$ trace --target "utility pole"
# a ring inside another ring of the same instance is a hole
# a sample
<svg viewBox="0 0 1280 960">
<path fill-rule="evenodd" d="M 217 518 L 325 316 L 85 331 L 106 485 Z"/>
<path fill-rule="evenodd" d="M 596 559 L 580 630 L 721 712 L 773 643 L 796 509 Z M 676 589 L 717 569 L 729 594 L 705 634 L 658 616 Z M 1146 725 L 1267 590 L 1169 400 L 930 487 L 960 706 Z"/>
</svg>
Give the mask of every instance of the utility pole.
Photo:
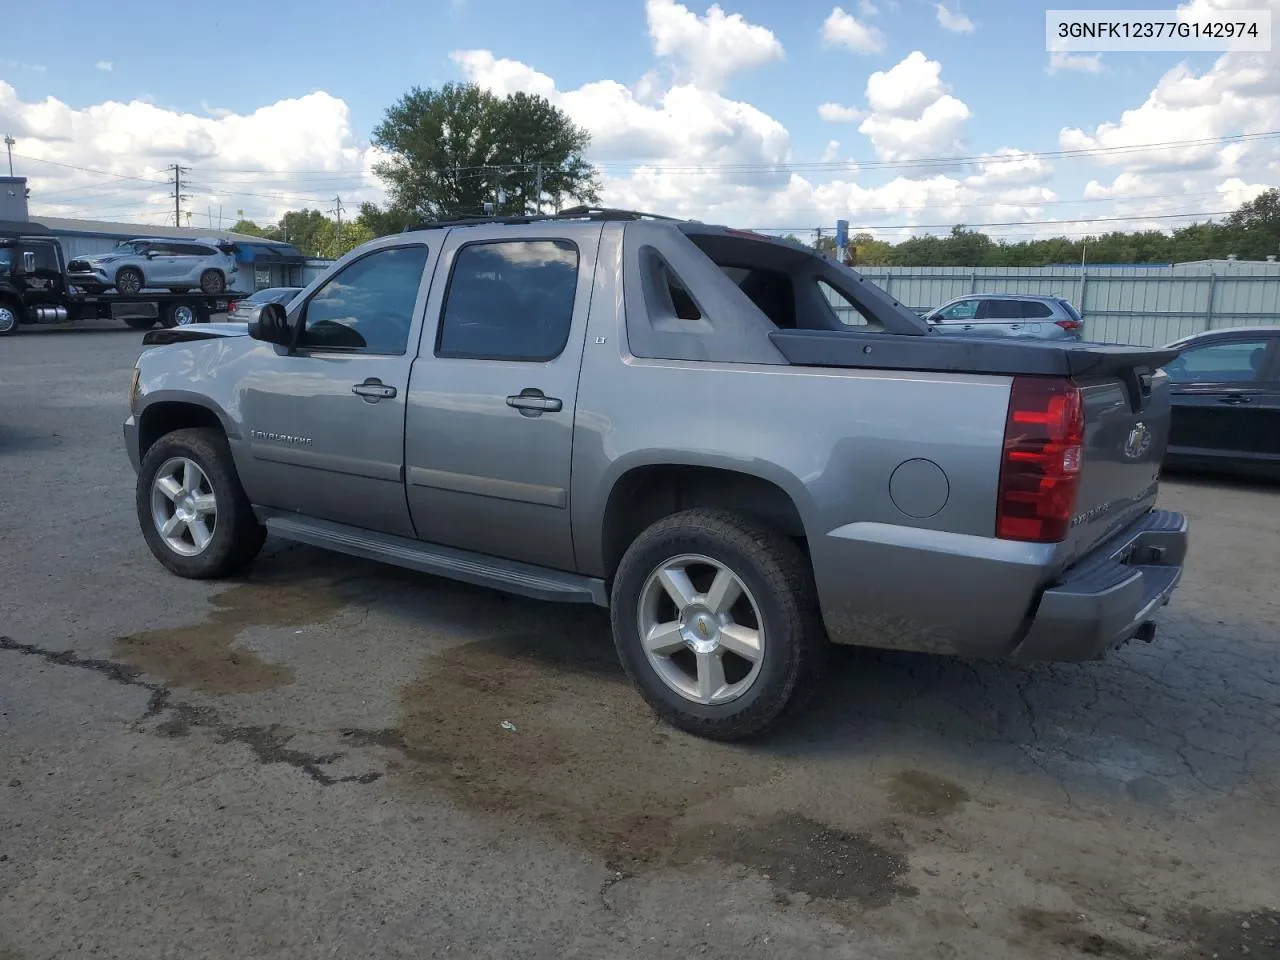
<svg viewBox="0 0 1280 960">
<path fill-rule="evenodd" d="M 339 258 L 342 254 L 342 222 L 343 204 L 340 195 L 335 196 L 335 209 L 337 224 L 337 248 L 336 253 Z"/>
<path fill-rule="evenodd" d="M 12 146 L 16 144 L 16 140 L 6 133 L 4 140 L 8 155 L 8 160 L 9 176 L 14 177 L 12 155 Z"/>
<path fill-rule="evenodd" d="M 173 172 L 172 181 L 174 188 L 174 206 L 175 226 L 181 228 L 182 224 L 181 220 L 182 214 L 181 202 L 189 197 L 181 193 L 181 178 L 183 173 L 188 173 L 190 169 L 176 164 L 172 164 L 167 168 Z"/>
<path fill-rule="evenodd" d="M 542 179 L 542 165 L 539 161 L 536 166 L 535 193 L 535 211 L 539 216 L 541 213 Z"/>
</svg>

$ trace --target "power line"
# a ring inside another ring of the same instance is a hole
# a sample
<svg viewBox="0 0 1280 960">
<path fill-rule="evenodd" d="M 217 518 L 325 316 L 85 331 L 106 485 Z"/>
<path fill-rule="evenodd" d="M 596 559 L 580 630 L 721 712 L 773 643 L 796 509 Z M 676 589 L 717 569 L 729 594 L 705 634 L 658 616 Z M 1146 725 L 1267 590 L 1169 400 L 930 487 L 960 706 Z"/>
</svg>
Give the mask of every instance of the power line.
<svg viewBox="0 0 1280 960">
<path fill-rule="evenodd" d="M 1067 218 L 1048 220 L 1025 220 L 964 224 L 965 228 L 994 227 L 1017 227 L 1060 224 L 1158 220 L 1193 217 L 1211 217 L 1228 215 L 1234 211 L 1216 211 L 1212 212 L 1194 212 L 1171 214 L 1100 217 Z M 881 230 L 904 229 L 918 230 L 927 229 L 951 229 L 956 223 L 883 225 L 879 224 L 855 224 L 851 221 L 849 230 L 868 229 Z M 750 229 L 764 233 L 804 233 L 827 228 L 823 227 L 808 226 L 804 227 L 755 227 Z"/>
<path fill-rule="evenodd" d="M 182 173 L 189 172 L 190 168 L 176 164 L 172 164 L 168 167 L 173 173 L 171 181 L 173 188 L 174 210 L 174 222 L 176 227 L 182 228 L 181 220 L 182 214 L 181 201 L 188 199 L 187 195 L 181 193 L 182 183 Z"/>
</svg>

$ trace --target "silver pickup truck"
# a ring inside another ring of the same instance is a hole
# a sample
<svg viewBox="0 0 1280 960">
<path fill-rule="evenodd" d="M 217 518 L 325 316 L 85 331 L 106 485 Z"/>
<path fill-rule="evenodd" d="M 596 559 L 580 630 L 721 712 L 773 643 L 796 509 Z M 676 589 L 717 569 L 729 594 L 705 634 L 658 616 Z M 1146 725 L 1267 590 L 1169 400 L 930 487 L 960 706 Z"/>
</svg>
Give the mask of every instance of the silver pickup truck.
<svg viewBox="0 0 1280 960">
<path fill-rule="evenodd" d="M 1090 660 L 1133 638 L 1152 639 L 1155 613 L 1178 584 L 1188 536 L 1183 516 L 1153 508 L 1170 415 L 1166 351 L 1070 342 L 1005 341 L 931 335 L 925 322 L 855 272 L 805 246 L 749 232 L 617 211 L 578 209 L 550 217 L 435 223 L 371 242 L 345 256 L 285 308 L 272 304 L 250 325 L 210 324 L 148 333 L 134 373 L 124 439 L 137 474 L 136 503 L 142 533 L 155 557 L 178 576 L 228 576 L 255 559 L 266 534 L 546 600 L 608 606 L 620 660 L 647 702 L 674 725 L 727 740 L 765 731 L 817 686 L 828 642 L 1021 660 Z"/>
</svg>

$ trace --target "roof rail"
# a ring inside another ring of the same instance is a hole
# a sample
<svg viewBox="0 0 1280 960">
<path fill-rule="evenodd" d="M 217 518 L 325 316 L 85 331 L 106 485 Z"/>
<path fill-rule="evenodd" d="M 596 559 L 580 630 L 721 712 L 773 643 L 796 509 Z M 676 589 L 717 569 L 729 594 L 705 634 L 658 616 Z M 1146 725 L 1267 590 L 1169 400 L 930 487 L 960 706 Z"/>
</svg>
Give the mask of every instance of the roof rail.
<svg viewBox="0 0 1280 960">
<path fill-rule="evenodd" d="M 475 216 L 435 221 L 426 221 L 406 226 L 403 232 L 409 232 L 446 227 L 465 226 L 475 226 L 487 224 L 515 225 L 550 221 L 573 220 L 616 221 L 631 221 L 643 219 L 674 221 L 679 219 L 662 215 L 612 208 L 577 206 L 551 214 L 528 214 L 497 216 Z"/>
</svg>

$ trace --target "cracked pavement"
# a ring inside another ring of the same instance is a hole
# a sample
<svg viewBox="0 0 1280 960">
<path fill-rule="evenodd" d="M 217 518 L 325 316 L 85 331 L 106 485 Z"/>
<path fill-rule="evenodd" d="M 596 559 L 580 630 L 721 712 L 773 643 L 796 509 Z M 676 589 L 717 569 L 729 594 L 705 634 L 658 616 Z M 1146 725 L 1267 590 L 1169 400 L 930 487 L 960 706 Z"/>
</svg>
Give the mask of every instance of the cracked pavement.
<svg viewBox="0 0 1280 960">
<path fill-rule="evenodd" d="M 778 957 L 1280 957 L 1280 487 L 1184 478 L 1166 479 L 1160 503 L 1191 515 L 1193 540 L 1185 577 L 1152 645 L 1129 646 L 1105 663 L 1019 667 L 893 652 L 838 649 L 826 692 L 812 712 L 765 743 L 728 747 L 694 740 L 656 723 L 621 677 L 600 611 L 553 607 L 273 541 L 243 582 L 214 584 L 174 579 L 151 558 L 138 534 L 119 426 L 138 334 L 104 326 L 25 332 L 0 347 L 0 960 L 79 957 Z"/>
</svg>

